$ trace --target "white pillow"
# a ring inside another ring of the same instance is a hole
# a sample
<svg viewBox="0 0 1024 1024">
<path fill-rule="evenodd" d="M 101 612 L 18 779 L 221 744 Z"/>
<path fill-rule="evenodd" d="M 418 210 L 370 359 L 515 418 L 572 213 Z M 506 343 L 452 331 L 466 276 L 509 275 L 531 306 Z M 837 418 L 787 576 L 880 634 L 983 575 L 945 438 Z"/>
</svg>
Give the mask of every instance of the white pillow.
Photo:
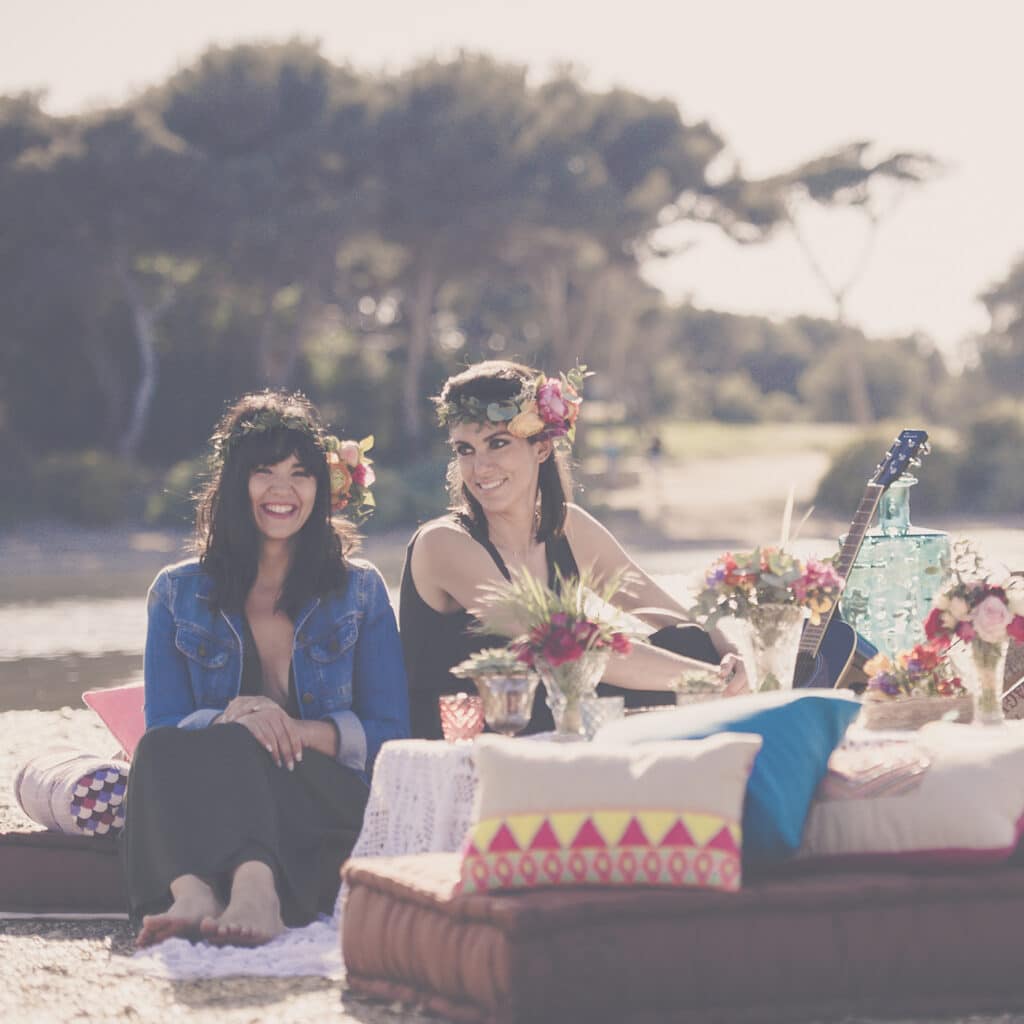
<svg viewBox="0 0 1024 1024">
<path fill-rule="evenodd" d="M 1013 852 L 1024 827 L 1024 722 L 994 727 L 970 726 L 936 721 L 925 726 L 910 738 L 923 757 L 912 778 L 878 795 L 878 784 L 867 779 L 859 797 L 855 782 L 844 794 L 840 779 L 826 777 L 812 803 L 798 856 L 802 858 L 825 858 L 855 866 L 896 862 L 938 865 L 1005 861 Z"/>
</svg>

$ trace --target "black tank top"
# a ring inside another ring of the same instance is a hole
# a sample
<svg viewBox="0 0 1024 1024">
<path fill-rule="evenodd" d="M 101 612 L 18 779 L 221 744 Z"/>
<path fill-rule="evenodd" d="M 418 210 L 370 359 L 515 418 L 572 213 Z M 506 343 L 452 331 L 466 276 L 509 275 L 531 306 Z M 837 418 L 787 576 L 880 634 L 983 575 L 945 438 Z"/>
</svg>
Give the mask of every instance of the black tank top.
<svg viewBox="0 0 1024 1024">
<path fill-rule="evenodd" d="M 493 646 L 504 646 L 509 641 L 504 637 L 471 632 L 476 619 L 463 609 L 449 613 L 440 613 L 429 606 L 420 596 L 412 576 L 410 559 L 419 534 L 418 530 L 409 543 L 401 580 L 399 622 L 409 688 L 412 737 L 435 739 L 442 737 L 437 699 L 439 695 L 472 690 L 472 683 L 452 676 L 450 669 L 476 651 Z M 565 579 L 578 576 L 578 567 L 565 534 L 547 541 L 545 545 L 549 587 L 557 584 L 556 569 Z M 546 704 L 544 686 L 540 684 L 534 703 L 532 717 L 524 733 L 548 731 L 554 728 L 552 716 Z M 463 518 L 455 517 L 453 521 L 485 548 L 504 577 L 510 579 L 510 573 L 500 554 L 490 540 Z"/>
</svg>

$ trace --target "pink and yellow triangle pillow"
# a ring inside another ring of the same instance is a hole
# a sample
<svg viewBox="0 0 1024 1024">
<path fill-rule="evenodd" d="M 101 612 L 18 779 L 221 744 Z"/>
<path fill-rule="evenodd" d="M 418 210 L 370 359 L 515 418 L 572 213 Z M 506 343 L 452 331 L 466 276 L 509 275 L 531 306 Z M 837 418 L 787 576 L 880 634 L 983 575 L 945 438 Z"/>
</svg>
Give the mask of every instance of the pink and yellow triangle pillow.
<svg viewBox="0 0 1024 1024">
<path fill-rule="evenodd" d="M 618 748 L 482 737 L 477 740 L 474 753 L 480 780 L 478 792 L 479 818 L 465 841 L 460 884 L 462 892 L 561 885 L 620 885 L 687 886 L 735 891 L 741 886 L 741 819 L 746 784 L 761 742 L 760 736 L 726 733 L 704 739 Z"/>
</svg>

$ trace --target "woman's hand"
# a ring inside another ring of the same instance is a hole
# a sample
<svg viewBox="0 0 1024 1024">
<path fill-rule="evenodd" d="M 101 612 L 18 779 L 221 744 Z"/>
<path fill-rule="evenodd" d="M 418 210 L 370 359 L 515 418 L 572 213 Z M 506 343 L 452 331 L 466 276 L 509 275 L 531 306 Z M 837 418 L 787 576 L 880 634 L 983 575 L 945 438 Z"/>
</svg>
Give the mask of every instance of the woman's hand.
<svg viewBox="0 0 1024 1024">
<path fill-rule="evenodd" d="M 231 700 L 218 719 L 218 723 L 227 723 L 237 721 L 243 716 L 276 703 L 266 696 L 239 696 Z"/>
<path fill-rule="evenodd" d="M 301 762 L 303 747 L 301 723 L 293 719 L 278 705 L 268 697 L 239 697 L 232 700 L 220 718 L 221 722 L 236 722 L 246 728 L 268 751 L 278 767 L 287 767 L 291 772 L 297 762 Z"/>
<path fill-rule="evenodd" d="M 734 653 L 724 654 L 718 667 L 719 680 L 724 685 L 724 696 L 734 696 L 749 691 L 749 685 L 744 665 L 742 659 Z"/>
</svg>

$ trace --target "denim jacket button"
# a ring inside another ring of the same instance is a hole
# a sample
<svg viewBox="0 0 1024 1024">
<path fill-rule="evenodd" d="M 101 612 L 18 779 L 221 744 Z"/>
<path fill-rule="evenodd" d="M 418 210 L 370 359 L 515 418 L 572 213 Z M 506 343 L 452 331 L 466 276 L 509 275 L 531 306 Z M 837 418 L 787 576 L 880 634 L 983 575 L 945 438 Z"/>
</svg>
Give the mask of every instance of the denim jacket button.
<svg viewBox="0 0 1024 1024">
<path fill-rule="evenodd" d="M 312 693 L 307 692 L 303 694 L 302 698 L 302 702 L 307 705 L 313 703 L 314 697 Z"/>
</svg>

